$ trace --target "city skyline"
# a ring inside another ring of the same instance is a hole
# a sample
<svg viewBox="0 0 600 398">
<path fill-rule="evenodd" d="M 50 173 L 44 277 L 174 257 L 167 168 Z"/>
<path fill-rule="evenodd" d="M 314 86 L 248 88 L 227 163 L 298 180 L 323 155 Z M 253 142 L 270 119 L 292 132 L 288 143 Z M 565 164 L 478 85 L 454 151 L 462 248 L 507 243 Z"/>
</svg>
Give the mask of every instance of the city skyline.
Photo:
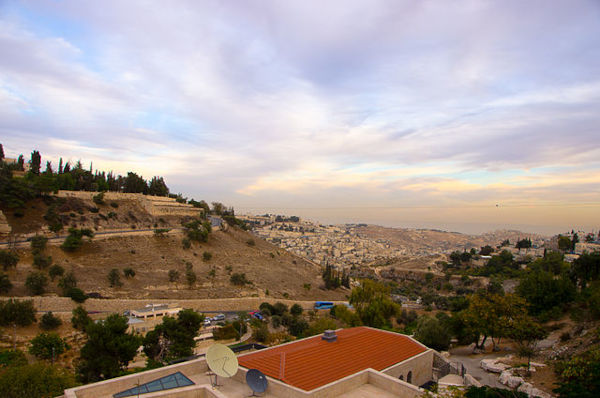
<svg viewBox="0 0 600 398">
<path fill-rule="evenodd" d="M 400 1 L 290 2 L 181 2 L 166 8 L 147 2 L 7 1 L 0 4 L 0 135 L 7 157 L 38 150 L 56 166 L 59 156 L 115 173 L 136 172 L 146 178 L 163 175 L 172 191 L 199 200 L 220 201 L 243 211 L 295 214 L 328 223 L 365 222 L 389 226 L 419 226 L 470 232 L 519 227 L 530 232 L 557 233 L 574 228 L 597 230 L 600 226 L 600 71 L 600 5 L 593 1 L 517 2 L 464 1 L 451 3 Z"/>
</svg>

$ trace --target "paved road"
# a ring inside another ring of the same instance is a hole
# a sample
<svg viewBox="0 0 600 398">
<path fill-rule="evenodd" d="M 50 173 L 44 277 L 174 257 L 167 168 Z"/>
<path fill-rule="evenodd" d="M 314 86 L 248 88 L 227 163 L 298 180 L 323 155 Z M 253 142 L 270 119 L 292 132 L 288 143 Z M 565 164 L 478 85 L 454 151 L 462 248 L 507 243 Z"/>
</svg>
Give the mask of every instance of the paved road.
<svg viewBox="0 0 600 398">
<path fill-rule="evenodd" d="M 113 230 L 109 231 L 94 232 L 94 237 L 116 236 L 120 236 L 133 234 L 142 235 L 147 235 L 154 234 L 154 229 L 149 229 L 144 229 Z M 10 242 L 0 242 L 0 247 L 4 246 L 15 245 L 22 247 L 26 246 L 30 244 L 30 240 L 24 239 L 18 241 Z M 48 237 L 48 243 L 59 243 L 65 240 L 68 235 L 57 235 Z M 185 229 L 180 227 L 173 228 L 168 228 L 172 231 L 179 231 Z"/>
</svg>

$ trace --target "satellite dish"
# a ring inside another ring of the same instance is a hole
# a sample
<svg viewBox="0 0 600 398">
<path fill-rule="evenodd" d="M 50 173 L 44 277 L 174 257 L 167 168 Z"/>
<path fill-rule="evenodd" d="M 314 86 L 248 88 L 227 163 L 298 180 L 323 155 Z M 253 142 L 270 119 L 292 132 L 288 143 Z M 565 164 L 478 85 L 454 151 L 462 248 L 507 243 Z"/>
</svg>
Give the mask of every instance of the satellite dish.
<svg viewBox="0 0 600 398">
<path fill-rule="evenodd" d="M 265 392 L 268 386 L 268 381 L 266 377 L 260 370 L 256 369 L 249 369 L 246 375 L 246 381 L 249 387 L 253 390 L 253 394 L 250 396 L 256 396 L 255 393 L 261 393 Z"/>
<path fill-rule="evenodd" d="M 237 358 L 231 349 L 224 345 L 220 344 L 214 344 L 207 350 L 206 357 L 207 364 L 210 369 L 215 375 L 223 377 L 232 377 L 237 373 L 238 367 L 238 362 Z"/>
</svg>

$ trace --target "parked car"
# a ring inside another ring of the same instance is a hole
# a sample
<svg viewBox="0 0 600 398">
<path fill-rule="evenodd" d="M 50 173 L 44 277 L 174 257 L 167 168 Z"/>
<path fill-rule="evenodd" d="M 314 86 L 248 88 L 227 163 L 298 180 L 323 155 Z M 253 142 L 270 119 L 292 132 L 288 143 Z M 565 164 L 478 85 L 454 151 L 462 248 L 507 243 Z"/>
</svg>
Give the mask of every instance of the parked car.
<svg viewBox="0 0 600 398">
<path fill-rule="evenodd" d="M 210 326 L 212 322 L 212 319 L 210 317 L 206 317 L 204 320 L 204 326 Z"/>
<path fill-rule="evenodd" d="M 259 312 L 261 311 L 253 311 L 248 314 L 253 318 L 263 321 L 264 320 L 264 316 Z"/>
<path fill-rule="evenodd" d="M 216 315 L 213 319 L 215 321 L 224 321 L 225 319 L 226 318 L 224 314 L 220 314 Z"/>
</svg>

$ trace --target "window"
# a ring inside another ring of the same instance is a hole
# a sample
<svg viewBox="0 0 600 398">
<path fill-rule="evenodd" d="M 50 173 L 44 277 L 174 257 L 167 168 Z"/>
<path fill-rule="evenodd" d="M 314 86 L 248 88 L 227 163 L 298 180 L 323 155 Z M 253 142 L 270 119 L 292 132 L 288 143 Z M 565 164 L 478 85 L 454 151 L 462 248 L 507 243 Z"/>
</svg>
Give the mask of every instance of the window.
<svg viewBox="0 0 600 398">
<path fill-rule="evenodd" d="M 407 379 L 405 380 L 409 383 L 412 383 L 412 371 L 409 371 L 407 375 Z"/>
<path fill-rule="evenodd" d="M 114 398 L 122 398 L 132 396 L 137 396 L 138 394 L 142 394 L 164 390 L 187 386 L 195 384 L 192 381 L 180 372 L 176 372 L 176 373 L 169 375 L 163 377 L 118 393 L 113 395 Z"/>
</svg>

